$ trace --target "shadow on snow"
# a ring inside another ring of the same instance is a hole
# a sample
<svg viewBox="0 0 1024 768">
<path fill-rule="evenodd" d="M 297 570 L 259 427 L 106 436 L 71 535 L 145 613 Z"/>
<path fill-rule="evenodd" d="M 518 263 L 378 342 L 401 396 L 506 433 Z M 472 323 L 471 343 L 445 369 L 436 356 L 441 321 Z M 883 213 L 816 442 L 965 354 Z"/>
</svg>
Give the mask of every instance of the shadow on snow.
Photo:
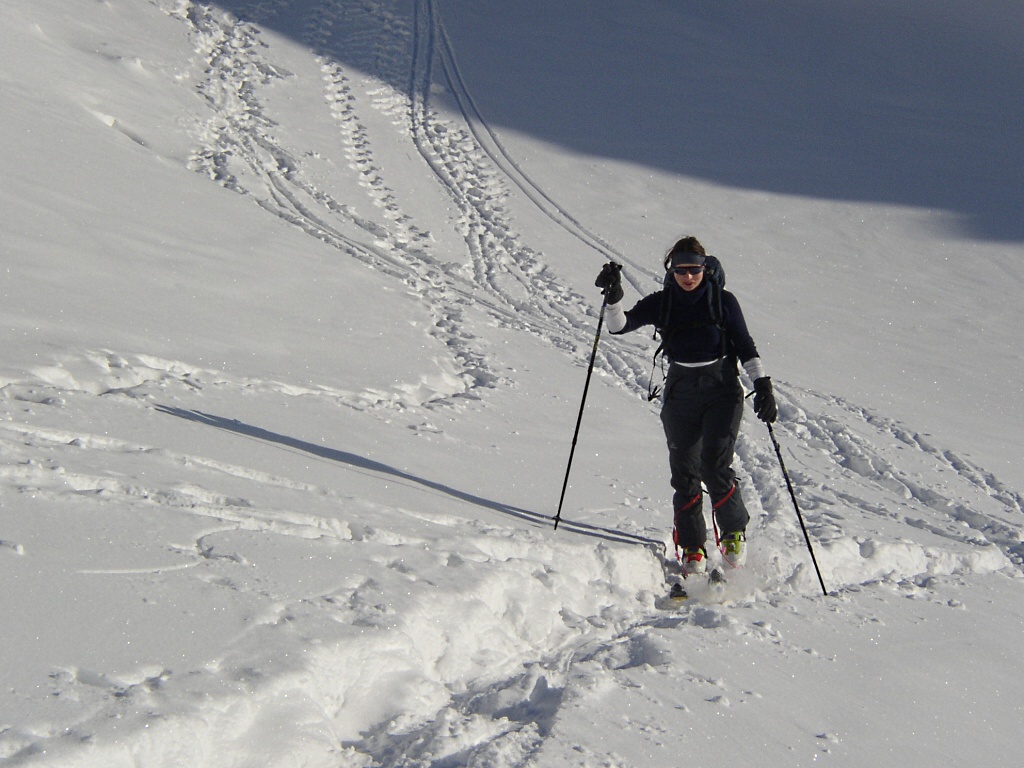
<svg viewBox="0 0 1024 768">
<path fill-rule="evenodd" d="M 520 0 L 335 0 L 213 0 L 213 5 L 310 47 L 310 26 L 320 29 L 314 52 L 386 82 L 399 91 L 488 123 L 580 154 L 637 164 L 730 187 L 814 198 L 899 205 L 953 213 L 956 227 L 969 237 L 1000 241 L 1024 241 L 1024 111 L 1024 59 L 1018 3 L 907 4 L 854 0 L 845 4 L 788 1 L 768 9 L 754 0 L 709 4 L 638 0 L 625 6 L 612 0 Z"/>
<path fill-rule="evenodd" d="M 155 408 L 159 412 L 250 438 L 282 446 L 334 462 L 370 472 L 390 476 L 451 497 L 460 501 L 539 525 L 553 525 L 553 517 L 462 491 L 442 483 L 417 476 L 384 463 L 349 452 L 312 443 L 235 420 L 199 411 L 157 404 Z M 578 534 L 617 543 L 643 545 L 661 554 L 665 546 L 660 541 L 621 531 L 564 519 L 560 521 L 559 528 Z"/>
</svg>

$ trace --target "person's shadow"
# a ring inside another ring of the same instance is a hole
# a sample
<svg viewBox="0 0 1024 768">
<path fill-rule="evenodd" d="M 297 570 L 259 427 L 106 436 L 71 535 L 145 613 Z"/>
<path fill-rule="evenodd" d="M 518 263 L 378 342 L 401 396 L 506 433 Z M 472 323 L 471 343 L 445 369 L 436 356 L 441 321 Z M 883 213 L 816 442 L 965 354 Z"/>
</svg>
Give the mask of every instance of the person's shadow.
<svg viewBox="0 0 1024 768">
<path fill-rule="evenodd" d="M 278 445 L 361 470 L 390 476 L 483 508 L 531 522 L 539 526 L 553 526 L 554 517 L 486 498 L 454 488 L 439 482 L 420 477 L 383 463 L 349 452 L 308 442 L 239 421 L 195 410 L 157 404 L 154 408 L 159 412 L 237 434 L 248 438 Z M 664 545 L 661 541 L 617 530 L 569 520 L 562 518 L 558 526 L 573 533 L 619 543 L 644 545 L 659 555 L 664 555 Z"/>
</svg>

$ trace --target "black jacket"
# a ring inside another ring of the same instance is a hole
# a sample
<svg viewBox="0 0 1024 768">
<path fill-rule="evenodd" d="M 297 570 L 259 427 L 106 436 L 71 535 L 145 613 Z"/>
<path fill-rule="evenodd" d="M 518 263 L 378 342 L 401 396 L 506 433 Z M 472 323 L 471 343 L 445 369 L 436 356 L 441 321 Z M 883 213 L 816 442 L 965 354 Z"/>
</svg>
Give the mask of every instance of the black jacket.
<svg viewBox="0 0 1024 768">
<path fill-rule="evenodd" d="M 616 334 L 623 334 L 648 325 L 659 326 L 665 300 L 668 307 L 668 319 L 661 331 L 666 355 L 673 362 L 696 364 L 714 361 L 723 356 L 722 332 L 713 321 L 707 295 L 709 286 L 705 280 L 695 291 L 687 292 L 673 282 L 660 291 L 646 296 L 625 313 L 626 325 Z M 739 303 L 733 294 L 723 289 L 721 300 L 724 327 L 727 341 L 726 354 L 735 354 L 741 363 L 759 356 L 754 342 L 748 331 Z"/>
</svg>

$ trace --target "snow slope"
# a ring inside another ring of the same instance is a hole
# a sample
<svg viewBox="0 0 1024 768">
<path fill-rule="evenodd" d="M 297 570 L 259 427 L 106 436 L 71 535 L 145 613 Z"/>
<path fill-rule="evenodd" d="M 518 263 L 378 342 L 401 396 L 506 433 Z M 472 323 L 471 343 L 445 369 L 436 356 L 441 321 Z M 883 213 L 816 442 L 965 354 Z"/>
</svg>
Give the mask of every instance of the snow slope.
<svg viewBox="0 0 1024 768">
<path fill-rule="evenodd" d="M 859 2 L 831 15 L 810 3 L 783 2 L 769 25 L 779 48 L 756 47 L 766 29 L 746 10 L 645 2 L 629 13 L 612 4 L 290 0 L 107 0 L 67 6 L 54 0 L 9 0 L 2 29 L 0 208 L 3 238 L 0 380 L 1 765 L 48 766 L 604 766 L 869 764 L 1016 763 L 1024 687 L 1017 672 L 1023 618 L 1020 366 L 1019 159 L 980 164 L 979 158 L 1020 147 L 1019 109 L 1020 53 L 1012 4 L 979 4 L 962 38 L 990 43 L 956 71 L 966 115 L 996 114 L 981 136 L 948 111 L 949 72 L 910 62 L 966 22 L 953 4 L 885 9 Z M 630 299 L 655 288 L 660 252 L 680 233 L 693 232 L 722 257 L 780 395 L 778 436 L 830 595 L 822 596 L 766 430 L 748 417 L 736 459 L 751 522 L 752 563 L 725 590 L 667 610 L 661 599 L 669 498 L 657 410 L 644 399 L 653 345 L 647 334 L 602 339 L 561 526 L 551 526 L 598 316 L 593 276 L 608 258 L 625 263 Z M 708 134 L 646 118 L 680 87 L 708 114 Z M 828 46 L 778 58 L 826 28 L 840 31 L 836 48 L 880 69 L 807 66 Z M 883 136 L 897 149 L 908 190 L 880 177 Z M 751 136 L 750 118 L 768 108 L 758 146 L 731 155 L 728 130 Z M 657 57 L 673 40 L 746 55 Z M 934 169 L 952 158 L 962 185 L 937 192 Z M 877 30 L 893 14 L 925 20 L 878 39 Z M 785 101 L 792 75 L 825 100 Z M 832 111 L 845 126 L 829 142 Z M 987 266 L 965 280 L 965 262 Z"/>
</svg>

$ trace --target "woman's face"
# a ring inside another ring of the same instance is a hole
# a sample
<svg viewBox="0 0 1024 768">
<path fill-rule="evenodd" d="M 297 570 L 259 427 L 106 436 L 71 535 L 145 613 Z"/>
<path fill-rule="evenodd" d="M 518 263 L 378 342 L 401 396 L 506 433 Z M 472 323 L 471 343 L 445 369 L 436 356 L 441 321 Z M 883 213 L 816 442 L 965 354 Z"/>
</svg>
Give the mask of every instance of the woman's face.
<svg viewBox="0 0 1024 768">
<path fill-rule="evenodd" d="M 704 276 L 704 267 L 699 265 L 693 265 L 679 264 L 672 268 L 673 275 L 676 282 L 684 291 L 694 291 L 701 283 Z"/>
</svg>

